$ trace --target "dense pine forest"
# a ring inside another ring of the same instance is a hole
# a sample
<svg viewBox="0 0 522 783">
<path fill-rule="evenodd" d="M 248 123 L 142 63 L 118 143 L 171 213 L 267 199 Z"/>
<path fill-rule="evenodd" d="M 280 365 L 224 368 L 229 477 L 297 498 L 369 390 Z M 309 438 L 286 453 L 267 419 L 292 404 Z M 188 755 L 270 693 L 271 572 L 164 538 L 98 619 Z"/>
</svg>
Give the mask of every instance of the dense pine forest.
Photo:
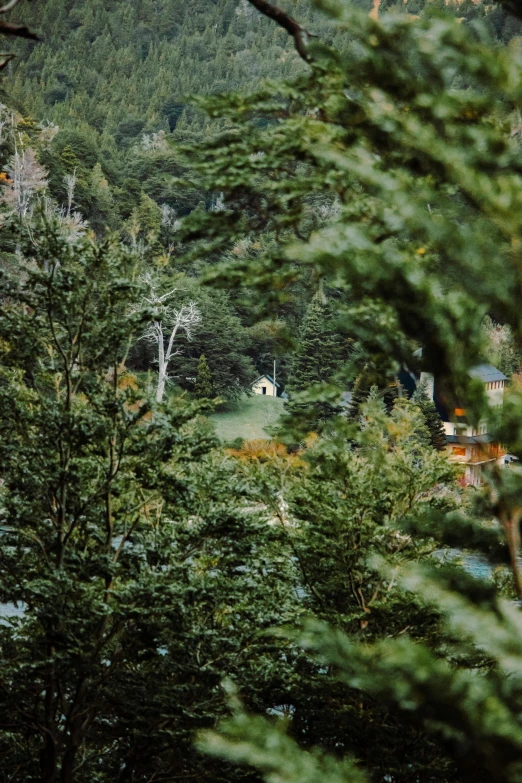
<svg viewBox="0 0 522 783">
<path fill-rule="evenodd" d="M 182 185 L 192 155 L 183 146 L 214 138 L 230 124 L 225 118 L 212 118 L 195 103 L 194 96 L 256 90 L 266 80 L 292 79 L 306 70 L 287 33 L 246 2 L 203 0 L 195 2 L 114 3 L 107 7 L 93 3 L 37 3 L 19 7 L 16 17 L 40 35 L 40 41 L 19 40 L 12 49 L 16 54 L 2 76 L 6 116 L 12 109 L 29 134 L 48 194 L 58 208 L 73 212 L 101 237 L 115 231 L 127 244 L 141 243 L 155 263 L 199 278 L 204 271 L 200 264 L 179 264 L 178 220 L 196 210 L 212 210 L 219 201 L 220 192 L 197 183 L 190 188 Z M 216 377 L 214 393 L 233 398 L 249 387 L 256 374 L 270 372 L 275 356 L 279 360 L 282 386 L 289 381 L 291 359 L 283 330 L 295 335 L 300 328 L 314 293 L 307 285 L 278 310 L 278 329 L 262 325 L 257 296 L 252 299 L 246 293 L 209 301 L 207 340 L 202 333 L 194 344 L 185 348 L 185 359 L 179 368 L 179 379 L 195 377 L 198 359 L 204 352 Z M 484 8 L 468 0 L 458 5 L 458 18 L 472 24 L 480 20 L 493 46 L 505 44 L 520 33 L 520 22 L 497 6 Z M 343 50 L 351 37 L 306 1 L 287 6 L 319 39 Z M 139 346 L 136 367 L 144 371 L 151 361 L 146 348 Z M 3 158 L 5 168 L 12 149 L 4 133 Z M 407 12 L 415 16 L 424 6 L 408 2 Z M 223 334 L 224 346 L 216 346 L 210 334 Z M 296 389 L 307 382 L 295 377 Z M 369 0 L 361 8 L 370 11 Z M 74 173 L 73 194 L 69 182 Z"/>
<path fill-rule="evenodd" d="M 0 118 L 0 783 L 241 783 L 520 783 L 522 779 L 522 573 L 521 569 L 522 469 L 522 8 L 517 0 L 502 3 L 368 0 L 13 0 L 0 9 L 0 32 L 4 37 Z M 275 390 L 272 397 L 251 393 L 258 378 Z"/>
</svg>

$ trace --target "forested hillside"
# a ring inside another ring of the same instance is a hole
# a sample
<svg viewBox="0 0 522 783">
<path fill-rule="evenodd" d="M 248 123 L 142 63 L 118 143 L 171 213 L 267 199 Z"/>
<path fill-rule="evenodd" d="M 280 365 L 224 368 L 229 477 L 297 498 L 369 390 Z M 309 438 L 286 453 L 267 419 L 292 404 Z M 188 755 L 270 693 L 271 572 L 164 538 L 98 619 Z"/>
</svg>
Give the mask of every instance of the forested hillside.
<svg viewBox="0 0 522 783">
<path fill-rule="evenodd" d="M 106 5 L 99 0 L 72 0 L 67 3 L 51 0 L 22 8 L 18 16 L 42 36 L 43 43 L 23 42 L 17 48 L 19 56 L 11 65 L 4 85 L 10 95 L 34 118 L 49 120 L 64 128 L 91 129 L 100 135 L 100 143 L 121 149 L 139 141 L 143 133 L 177 130 L 179 137 L 191 131 L 205 131 L 205 118 L 186 105 L 188 96 L 256 87 L 263 78 L 287 78 L 303 71 L 303 65 L 284 30 L 271 23 L 244 0 L 175 0 L 115 2 Z M 343 36 L 324 16 L 312 11 L 306 0 L 285 3 L 300 22 L 323 40 L 342 47 Z M 520 30 L 519 24 L 497 7 L 488 9 L 491 38 L 507 41 Z M 470 20 L 484 15 L 483 7 L 467 0 L 454 6 L 459 18 Z M 416 15 L 426 4 L 425 0 L 409 0 L 405 10 Z M 380 5 L 381 14 L 394 6 L 392 2 L 385 0 Z M 372 8 L 370 0 L 360 0 L 362 7 Z"/>
<path fill-rule="evenodd" d="M 144 193 L 158 205 L 167 204 L 182 215 L 194 208 L 203 198 L 210 207 L 212 195 L 182 193 L 170 180 L 181 171 L 169 141 L 207 137 L 224 125 L 220 120 L 210 124 L 207 116 L 189 103 L 192 95 L 256 89 L 264 79 L 286 79 L 305 70 L 286 32 L 256 11 L 246 0 L 153 0 L 104 3 L 99 0 L 51 0 L 21 7 L 17 16 L 41 35 L 42 42 L 20 41 L 14 48 L 18 56 L 10 63 L 2 79 L 7 103 L 34 120 L 54 123 L 60 131 L 40 160 L 49 172 L 51 193 L 62 205 L 66 200 L 63 177 L 76 166 L 81 174 L 75 204 L 97 229 L 121 229 Z M 304 0 L 285 4 L 319 38 L 342 49 L 350 38 Z M 520 30 L 520 24 L 497 7 L 488 9 L 488 25 L 492 40 L 508 40 Z M 484 17 L 484 8 L 468 0 L 454 7 L 461 19 Z M 417 14 L 425 4 L 424 0 L 408 0 L 407 12 Z M 380 6 L 381 13 L 394 5 L 386 0 Z M 371 0 L 361 0 L 362 6 L 371 9 Z M 151 212 L 152 205 L 146 202 L 141 208 Z"/>
<path fill-rule="evenodd" d="M 39 118 L 45 117 L 64 127 L 89 127 L 99 133 L 105 142 L 114 140 L 118 149 L 138 140 L 143 132 L 202 130 L 202 119 L 185 107 L 190 94 L 234 90 L 241 86 L 257 84 L 261 78 L 290 76 L 303 68 L 285 33 L 272 25 L 253 8 L 238 0 L 176 0 L 116 2 L 111 3 L 53 0 L 25 8 L 25 17 L 43 37 L 43 45 L 20 45 L 19 57 L 13 65 L 7 81 L 10 94 L 26 105 L 26 109 Z"/>
</svg>

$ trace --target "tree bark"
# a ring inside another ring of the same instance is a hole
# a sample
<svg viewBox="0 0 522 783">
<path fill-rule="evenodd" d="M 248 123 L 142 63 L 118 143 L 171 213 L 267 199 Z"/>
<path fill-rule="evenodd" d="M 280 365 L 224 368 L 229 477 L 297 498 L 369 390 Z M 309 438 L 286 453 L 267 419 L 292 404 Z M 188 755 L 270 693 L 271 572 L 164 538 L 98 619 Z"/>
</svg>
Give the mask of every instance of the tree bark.
<svg viewBox="0 0 522 783">
<path fill-rule="evenodd" d="M 60 783 L 74 783 L 74 768 L 75 760 L 78 749 L 78 745 L 72 745 L 65 751 L 60 778 Z"/>
<path fill-rule="evenodd" d="M 40 753 L 40 770 L 42 783 L 55 783 L 57 766 L 57 752 L 55 740 L 50 733 L 46 733 L 44 741 L 44 746 Z"/>
</svg>

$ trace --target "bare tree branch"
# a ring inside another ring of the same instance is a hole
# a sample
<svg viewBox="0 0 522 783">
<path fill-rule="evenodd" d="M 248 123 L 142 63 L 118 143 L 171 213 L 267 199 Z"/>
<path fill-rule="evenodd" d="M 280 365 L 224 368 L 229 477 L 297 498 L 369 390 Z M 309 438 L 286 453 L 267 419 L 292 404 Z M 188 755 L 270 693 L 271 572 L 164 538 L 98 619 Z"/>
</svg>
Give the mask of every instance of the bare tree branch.
<svg viewBox="0 0 522 783">
<path fill-rule="evenodd" d="M 3 14 L 8 12 L 14 8 L 20 1 L 21 0 L 10 0 L 7 4 L 2 7 L 0 7 L 0 14 Z"/>
<path fill-rule="evenodd" d="M 312 59 L 308 51 L 308 43 L 309 39 L 316 36 L 310 33 L 297 22 L 294 18 L 290 16 L 280 8 L 265 0 L 248 0 L 260 13 L 273 20 L 293 37 L 295 49 L 305 62 L 310 63 Z"/>
<path fill-rule="evenodd" d="M 19 25 L 0 20 L 0 34 L 21 37 L 37 41 L 39 40 L 38 36 L 27 27 L 23 25 Z M 0 70 L 6 67 L 9 62 L 16 56 L 12 53 L 0 53 Z M 0 15 L 7 13 L 17 6 L 20 0 L 10 0 L 6 4 L 0 7 Z"/>
<path fill-rule="evenodd" d="M 159 293 L 157 280 L 148 272 L 142 279 L 148 287 L 149 291 L 145 301 L 155 312 L 155 316 L 143 337 L 155 345 L 159 351 L 157 361 L 159 369 L 156 396 L 158 402 L 162 401 L 166 383 L 171 380 L 168 373 L 169 363 L 174 356 L 180 355 L 181 351 L 174 349 L 174 342 L 179 332 L 184 332 L 187 339 L 191 340 L 193 331 L 202 321 L 201 313 L 195 302 L 191 301 L 186 305 L 182 305 L 179 310 L 170 305 L 168 301 L 176 291 L 176 288 L 164 294 Z"/>
<path fill-rule="evenodd" d="M 14 24 L 6 21 L 0 20 L 0 34 L 25 38 L 37 41 L 39 40 L 38 36 L 26 26 Z M 6 4 L 0 7 L 0 15 L 6 14 L 13 9 L 19 4 L 20 0 L 9 0 Z M 15 55 L 11 53 L 1 53 L 0 58 L 3 58 L 0 63 L 0 71 L 13 59 Z"/>
<path fill-rule="evenodd" d="M 26 27 L 22 25 L 18 25 L 3 21 L 0 21 L 0 33 L 5 35 L 21 37 L 38 41 L 39 39 L 37 35 Z"/>
</svg>

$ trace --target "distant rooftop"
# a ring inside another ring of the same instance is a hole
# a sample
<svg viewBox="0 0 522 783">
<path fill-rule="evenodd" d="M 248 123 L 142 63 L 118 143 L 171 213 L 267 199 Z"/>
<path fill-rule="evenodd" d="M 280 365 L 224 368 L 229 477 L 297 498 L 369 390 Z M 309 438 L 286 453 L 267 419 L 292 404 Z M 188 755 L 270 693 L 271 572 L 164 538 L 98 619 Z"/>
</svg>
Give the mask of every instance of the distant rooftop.
<svg viewBox="0 0 522 783">
<path fill-rule="evenodd" d="M 507 377 L 491 364 L 480 364 L 470 369 L 469 374 L 472 377 L 480 379 L 485 383 L 507 380 Z M 413 356 L 418 359 L 422 358 L 423 354 L 423 350 L 422 347 L 413 352 Z"/>
<path fill-rule="evenodd" d="M 494 442 L 493 436 L 487 433 L 474 436 L 458 435 L 446 435 L 446 439 L 447 443 L 452 444 L 477 445 L 475 444 L 481 445 Z"/>
<path fill-rule="evenodd" d="M 276 381 L 274 381 L 272 377 L 270 375 L 266 374 L 261 376 L 251 385 L 256 385 L 257 383 L 265 378 L 271 383 L 277 387 L 280 387 L 280 384 Z"/>
<path fill-rule="evenodd" d="M 506 376 L 493 366 L 488 364 L 481 364 L 472 368 L 469 372 L 469 376 L 479 379 L 485 383 L 508 380 Z"/>
</svg>

